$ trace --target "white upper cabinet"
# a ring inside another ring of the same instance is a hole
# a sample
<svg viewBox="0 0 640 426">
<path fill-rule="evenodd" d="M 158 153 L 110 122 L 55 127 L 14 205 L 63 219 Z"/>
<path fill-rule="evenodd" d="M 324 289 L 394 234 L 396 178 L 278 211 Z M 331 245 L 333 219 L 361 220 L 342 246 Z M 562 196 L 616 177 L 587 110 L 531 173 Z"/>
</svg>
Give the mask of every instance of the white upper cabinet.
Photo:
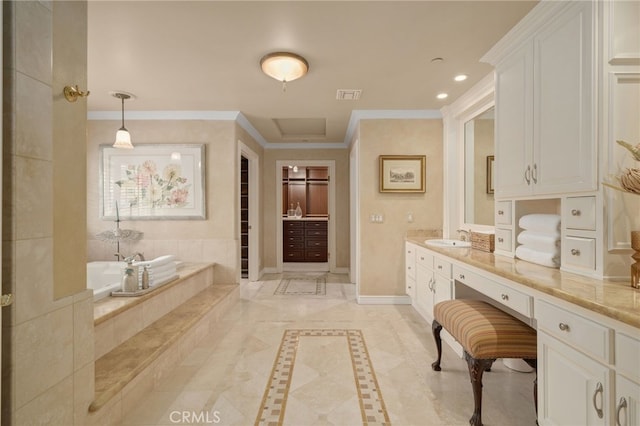
<svg viewBox="0 0 640 426">
<path fill-rule="evenodd" d="M 592 2 L 561 2 L 543 6 L 552 9 L 547 20 L 537 26 L 530 36 L 514 44 L 519 47 L 498 46 L 506 51 L 496 62 L 496 181 L 495 190 L 497 198 L 553 194 L 597 190 L 597 154 L 594 133 L 596 112 L 594 103 L 595 81 L 593 74 L 595 41 L 593 37 Z"/>
</svg>

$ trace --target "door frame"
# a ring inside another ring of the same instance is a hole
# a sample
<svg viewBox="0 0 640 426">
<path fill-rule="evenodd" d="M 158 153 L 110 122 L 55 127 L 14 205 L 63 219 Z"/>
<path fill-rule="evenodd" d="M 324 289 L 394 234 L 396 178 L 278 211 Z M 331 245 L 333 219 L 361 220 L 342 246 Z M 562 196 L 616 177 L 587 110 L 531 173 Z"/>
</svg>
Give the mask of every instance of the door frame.
<svg viewBox="0 0 640 426">
<path fill-rule="evenodd" d="M 238 164 L 237 170 L 240 171 L 241 167 L 241 158 L 245 157 L 248 161 L 249 180 L 248 219 L 249 226 L 248 239 L 249 248 L 248 277 L 249 281 L 258 281 L 260 277 L 260 267 L 261 261 L 259 247 L 259 241 L 260 231 L 258 218 L 260 217 L 259 188 L 259 156 L 250 148 L 238 139 L 238 154 L 237 158 Z M 238 178 L 238 210 L 240 213 L 240 178 Z M 240 216 L 238 213 L 238 235 L 240 235 Z M 241 264 L 241 250 L 238 250 L 238 254 L 239 264 Z M 237 272 L 240 276 L 240 267 Z"/>
<path fill-rule="evenodd" d="M 328 226 L 328 251 L 329 255 L 328 260 L 329 272 L 335 272 L 336 268 L 335 209 L 335 160 L 304 160 L 293 159 L 289 160 L 276 160 L 276 209 L 275 213 L 276 227 L 276 271 L 279 273 L 283 272 L 283 245 L 282 230 L 283 224 L 281 211 L 282 205 L 282 184 L 283 178 L 282 171 L 283 167 L 293 164 L 304 167 L 312 166 L 327 167 L 329 172 L 328 193 L 328 211 L 329 215 Z"/>
</svg>

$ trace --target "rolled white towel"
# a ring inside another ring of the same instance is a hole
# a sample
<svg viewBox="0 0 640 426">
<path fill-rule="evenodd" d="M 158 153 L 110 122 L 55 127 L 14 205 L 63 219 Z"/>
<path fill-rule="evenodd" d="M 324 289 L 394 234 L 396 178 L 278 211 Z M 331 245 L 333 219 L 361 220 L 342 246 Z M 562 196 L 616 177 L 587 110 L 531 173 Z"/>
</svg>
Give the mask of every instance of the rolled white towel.
<svg viewBox="0 0 640 426">
<path fill-rule="evenodd" d="M 531 249 L 523 245 L 521 245 L 516 248 L 515 254 L 517 258 L 533 263 L 548 267 L 558 268 L 560 265 L 560 256 L 556 255 L 553 253 L 543 252 Z"/>
<path fill-rule="evenodd" d="M 166 274 L 158 277 L 154 277 L 151 281 L 150 279 L 150 286 L 155 286 L 160 285 L 166 282 L 171 281 L 179 277 L 178 276 L 177 274 L 170 275 L 172 274 Z"/>
<path fill-rule="evenodd" d="M 557 254 L 559 254 L 560 248 L 560 234 L 558 231 L 555 235 L 538 233 L 526 230 L 519 233 L 517 237 L 517 242 L 524 245 L 530 249 Z"/>
<path fill-rule="evenodd" d="M 175 271 L 176 267 L 174 263 L 173 262 L 168 264 L 160 266 L 156 266 L 148 267 L 149 272 L 150 274 L 161 273 L 168 271 Z"/>
<path fill-rule="evenodd" d="M 552 234 L 560 231 L 561 220 L 561 216 L 556 214 L 531 214 L 520 217 L 519 226 L 524 229 L 548 234 Z"/>
</svg>

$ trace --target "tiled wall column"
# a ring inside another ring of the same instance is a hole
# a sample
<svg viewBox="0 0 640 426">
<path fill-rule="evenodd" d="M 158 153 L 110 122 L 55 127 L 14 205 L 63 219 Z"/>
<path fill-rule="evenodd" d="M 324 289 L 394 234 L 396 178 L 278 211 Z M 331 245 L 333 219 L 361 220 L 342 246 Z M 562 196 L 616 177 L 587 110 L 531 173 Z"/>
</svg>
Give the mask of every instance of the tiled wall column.
<svg viewBox="0 0 640 426">
<path fill-rule="evenodd" d="M 85 290 L 70 296 L 54 300 L 53 261 L 54 257 L 54 227 L 53 200 L 57 189 L 53 183 L 54 162 L 53 111 L 54 98 L 52 64 L 54 24 L 54 7 L 65 7 L 65 13 L 74 13 L 73 19 L 86 20 L 86 2 L 4 1 L 3 6 L 4 104 L 3 129 L 3 263 L 2 274 L 3 292 L 14 293 L 14 305 L 3 310 L 2 351 L 2 420 L 8 424 L 77 424 L 83 418 L 93 397 L 93 310 L 91 292 Z M 78 161 L 84 161 L 84 151 L 80 151 Z M 86 35 L 78 34 L 78 40 L 86 39 Z"/>
</svg>

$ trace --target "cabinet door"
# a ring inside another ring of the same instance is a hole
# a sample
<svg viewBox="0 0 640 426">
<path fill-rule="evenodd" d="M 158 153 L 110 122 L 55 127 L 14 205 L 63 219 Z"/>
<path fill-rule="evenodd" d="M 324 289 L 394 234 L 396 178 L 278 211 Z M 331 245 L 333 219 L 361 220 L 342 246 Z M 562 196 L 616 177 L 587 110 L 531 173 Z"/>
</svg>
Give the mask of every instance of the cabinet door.
<svg viewBox="0 0 640 426">
<path fill-rule="evenodd" d="M 587 426 L 611 424 L 611 411 L 608 403 L 610 396 L 610 370 L 606 367 L 558 340 L 539 330 L 538 335 L 538 385 L 539 405 L 538 420 L 541 425 L 580 425 Z"/>
<path fill-rule="evenodd" d="M 440 275 L 436 274 L 433 286 L 433 305 L 434 305 L 442 301 L 451 300 L 452 298 L 452 287 L 451 280 Z M 431 309 L 431 313 L 434 311 Z"/>
<path fill-rule="evenodd" d="M 496 115 L 495 194 L 496 198 L 508 196 L 526 195 L 532 192 L 531 180 L 532 148 L 532 138 L 533 70 L 533 46 L 529 43 L 522 49 L 512 55 L 496 67 Z"/>
<path fill-rule="evenodd" d="M 418 265 L 416 276 L 416 293 L 415 298 L 417 310 L 424 316 L 426 315 L 428 320 L 432 319 L 433 295 L 432 289 L 433 287 L 433 271 Z"/>
<path fill-rule="evenodd" d="M 593 104 L 594 84 L 592 76 L 593 64 L 593 50 L 591 12 L 592 2 L 576 2 L 540 32 L 535 39 L 534 62 L 534 140 L 532 174 L 534 191 L 538 194 L 549 194 L 596 189 L 596 165 L 597 155 L 593 129 L 594 117 Z"/>
<path fill-rule="evenodd" d="M 624 426 L 635 426 L 640 425 L 640 385 L 629 380 L 619 375 L 616 375 L 616 381 L 615 418 L 615 425 Z"/>
</svg>

